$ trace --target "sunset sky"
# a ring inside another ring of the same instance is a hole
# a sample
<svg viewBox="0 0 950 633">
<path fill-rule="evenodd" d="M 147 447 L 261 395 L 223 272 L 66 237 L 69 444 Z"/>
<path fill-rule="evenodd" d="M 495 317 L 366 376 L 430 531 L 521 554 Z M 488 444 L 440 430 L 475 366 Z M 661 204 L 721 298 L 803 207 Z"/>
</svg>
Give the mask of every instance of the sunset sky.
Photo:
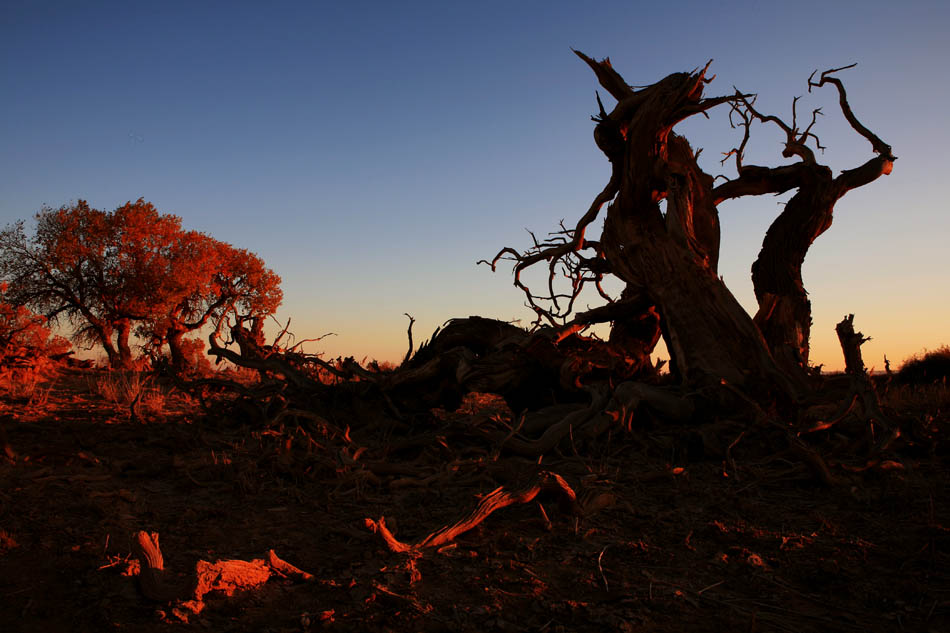
<svg viewBox="0 0 950 633">
<path fill-rule="evenodd" d="M 441 2 L 86 2 L 6 0 L 0 11 L 0 226 L 82 198 L 104 211 L 143 196 L 162 212 L 180 215 L 185 226 L 255 252 L 283 278 L 284 304 L 279 315 L 301 339 L 337 332 L 306 351 L 397 361 L 406 351 L 406 311 L 414 316 L 417 343 L 448 318 L 478 314 L 528 323 L 531 317 L 507 267 L 494 274 L 475 260 L 492 257 L 502 245 L 523 249 L 531 241 L 525 227 L 543 235 L 563 219 L 573 225 L 608 180 L 610 165 L 592 142 L 595 76 L 571 51 L 572 47 L 599 59 L 608 56 L 630 84 L 641 85 L 713 61 L 707 95 L 729 94 L 734 87 L 759 94 L 758 109 L 791 119 L 791 99 L 801 94 L 800 115 L 824 107 L 816 131 L 827 150 L 818 158 L 836 172 L 857 166 L 873 155 L 867 142 L 846 125 L 831 87 L 807 95 L 806 80 L 813 70 L 859 63 L 841 74 L 857 117 L 895 149 L 894 173 L 848 195 L 836 206 L 834 226 L 813 245 L 803 269 L 814 310 L 813 362 L 842 367 L 833 324 L 853 311 L 856 327 L 874 339 L 863 347 L 866 363 L 881 368 L 884 353 L 894 362 L 950 342 L 949 204 L 949 122 L 950 2 L 679 2 L 675 3 L 515 1 Z M 755 310 L 749 271 L 766 230 L 786 198 L 761 197 L 722 205 L 722 275 L 744 306 Z M 721 107 L 678 128 L 703 152 L 701 164 L 710 174 L 735 175 L 718 160 L 741 139 Z M 772 129 L 757 125 L 746 163 L 782 164 L 780 136 Z"/>
</svg>

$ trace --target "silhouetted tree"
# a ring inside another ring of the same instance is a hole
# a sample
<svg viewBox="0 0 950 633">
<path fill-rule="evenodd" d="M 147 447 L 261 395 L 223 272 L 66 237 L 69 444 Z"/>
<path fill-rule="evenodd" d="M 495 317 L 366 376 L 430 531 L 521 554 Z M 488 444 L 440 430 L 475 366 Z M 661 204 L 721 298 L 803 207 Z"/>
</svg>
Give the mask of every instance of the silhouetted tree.
<svg viewBox="0 0 950 633">
<path fill-rule="evenodd" d="M 690 390 L 718 390 L 724 383 L 766 404 L 776 396 L 787 402 L 797 400 L 806 390 L 810 308 L 801 280 L 801 266 L 810 243 L 830 225 L 835 202 L 848 191 L 890 172 L 894 159 L 891 148 L 856 120 L 835 69 L 822 73 L 818 82 L 809 80 L 809 89 L 831 83 L 837 87 L 842 111 L 850 125 L 870 142 L 876 156 L 861 166 L 833 178 L 831 170 L 817 162 L 808 142 L 818 143 L 812 130 L 816 116 L 801 130 L 793 113 L 792 125 L 756 111 L 752 95 L 739 93 L 704 99 L 707 68 L 689 73 L 675 73 L 653 84 L 634 90 L 612 67 L 608 59 L 598 62 L 578 52 L 618 104 L 608 113 L 599 100 L 594 138 L 612 166 L 610 181 L 572 230 L 564 228 L 526 251 L 504 248 L 491 263 L 493 268 L 501 258 L 515 260 L 515 285 L 523 290 L 540 323 L 561 332 L 574 332 L 592 323 L 610 321 L 614 325 L 611 340 L 643 364 L 661 332 L 671 356 L 671 369 Z M 719 236 L 718 204 L 729 198 L 798 189 L 768 232 L 752 273 L 760 309 L 754 320 L 742 308 L 718 276 Z M 744 137 L 740 146 L 728 154 L 735 156 L 739 176 L 718 186 L 700 167 L 688 142 L 672 130 L 680 121 L 728 103 L 743 121 Z M 786 134 L 785 158 L 798 157 L 799 163 L 774 168 L 743 165 L 742 157 L 753 120 L 776 123 Z M 610 309 L 574 315 L 574 303 L 583 288 L 593 283 L 600 290 Z M 522 271 L 544 261 L 551 281 L 544 293 L 536 293 L 521 280 Z M 601 281 L 611 274 L 626 284 L 621 297 L 613 298 L 602 291 Z M 591 239 L 588 231 L 604 204 L 608 205 L 601 236 Z M 569 291 L 558 294 L 553 283 L 559 275 L 572 281 Z M 636 336 L 615 337 L 618 329 L 626 333 L 632 323 L 640 326 Z"/>
<path fill-rule="evenodd" d="M 480 430 L 500 449 L 537 458 L 557 449 L 570 450 L 612 429 L 631 426 L 636 418 L 699 424 L 706 430 L 688 441 L 687 451 L 704 456 L 707 435 L 711 454 L 721 457 L 722 432 L 738 419 L 755 424 L 749 431 L 805 461 L 825 484 L 835 482 L 824 460 L 792 428 L 815 433 L 847 419 L 865 436 L 868 422 L 886 432 L 866 437 L 868 451 L 884 450 L 901 430 L 882 409 L 859 356 L 865 338 L 847 317 L 837 328 L 849 369 L 843 380 L 823 379 L 807 367 L 810 308 L 801 280 L 801 267 L 811 243 L 829 227 L 835 202 L 851 190 L 890 172 L 895 159 L 890 147 L 857 121 L 834 69 L 809 80 L 809 88 L 835 85 L 841 110 L 852 129 L 869 141 L 876 156 L 836 177 L 815 159 L 815 115 L 800 129 L 794 107 L 791 124 L 756 110 L 753 95 L 740 93 L 704 98 L 708 67 L 666 77 L 650 85 L 633 88 L 610 65 L 577 53 L 617 103 L 608 113 L 598 94 L 593 138 L 612 166 L 609 180 L 573 227 L 563 225 L 525 250 L 505 247 L 489 263 L 494 271 L 500 260 L 514 261 L 514 282 L 538 317 L 531 330 L 480 316 L 450 320 L 392 372 L 363 367 L 352 358 L 329 362 L 291 348 L 262 344 L 259 329 L 238 323 L 230 329 L 237 352 L 212 334 L 209 353 L 259 371 L 265 380 L 253 396 L 268 423 L 287 415 L 330 416 L 343 402 L 357 412 L 372 400 L 408 428 L 408 414 L 436 408 L 457 409 L 465 392 L 499 393 L 519 416 L 517 426 L 503 431 Z M 794 190 L 794 194 L 767 233 L 752 273 L 759 308 L 754 318 L 743 309 L 718 274 L 720 247 L 719 204 L 728 199 Z M 743 141 L 726 155 L 735 158 L 737 174 L 720 185 L 699 167 L 696 151 L 673 129 L 683 120 L 727 104 L 743 132 Z M 742 157 L 754 122 L 774 123 L 787 135 L 783 156 L 798 161 L 776 167 L 746 166 Z M 661 336 L 665 340 L 675 381 L 659 381 L 649 357 Z M 575 309 L 585 287 L 596 289 L 605 303 L 579 312 Z M 522 273 L 538 267 L 548 278 L 542 289 L 532 288 Z M 610 323 L 609 339 L 581 335 L 587 327 Z M 618 297 L 608 293 L 604 281 L 612 277 L 623 283 Z M 827 404 L 837 402 L 839 411 L 829 418 Z M 597 217 L 604 218 L 600 235 L 594 234 Z M 334 377 L 329 383 L 318 380 L 321 371 Z"/>
<path fill-rule="evenodd" d="M 765 115 L 754 109 L 754 99 L 739 95 L 733 109 L 740 118 L 744 134 L 740 146 L 728 153 L 734 156 L 738 177 L 716 188 L 713 193 L 716 205 L 727 198 L 768 193 L 778 194 L 795 189 L 795 193 L 766 233 L 761 250 L 752 267 L 752 280 L 759 307 L 754 319 L 777 361 L 790 371 L 794 366 L 808 367 L 811 308 L 802 280 L 802 268 L 808 249 L 815 240 L 831 226 L 835 203 L 848 192 L 891 172 L 895 158 L 889 146 L 859 122 L 850 108 L 843 83 L 832 74 L 852 66 L 822 72 L 816 84 L 813 73 L 808 82 L 808 90 L 832 83 L 837 89 L 842 113 L 853 129 L 868 141 L 876 155 L 857 168 L 842 171 L 836 178 L 830 168 L 818 162 L 810 143 L 817 149 L 823 149 L 816 134 L 812 131 L 821 108 L 814 110 L 807 126 L 803 129 L 798 126 L 796 107 L 797 99 L 793 100 L 791 125 L 775 115 Z M 775 124 L 786 135 L 783 157 L 797 158 L 799 162 L 772 168 L 743 164 L 743 153 L 750 136 L 752 121 Z"/>
</svg>

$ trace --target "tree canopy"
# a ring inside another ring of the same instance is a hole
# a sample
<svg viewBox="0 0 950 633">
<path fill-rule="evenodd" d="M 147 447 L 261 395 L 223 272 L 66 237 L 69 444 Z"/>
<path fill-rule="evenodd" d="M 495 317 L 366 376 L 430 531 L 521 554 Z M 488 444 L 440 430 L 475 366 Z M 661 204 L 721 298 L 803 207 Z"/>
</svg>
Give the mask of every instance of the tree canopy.
<svg viewBox="0 0 950 633">
<path fill-rule="evenodd" d="M 56 209 L 45 208 L 36 214 L 36 232 L 29 236 L 22 220 L 0 232 L 0 277 L 9 285 L 8 298 L 12 304 L 31 308 L 52 322 L 71 326 L 73 339 L 81 344 L 102 346 L 113 368 L 127 368 L 134 362 L 130 339 L 134 329 L 153 349 L 168 344 L 175 368 L 183 369 L 185 360 L 182 344 L 183 336 L 233 312 L 265 316 L 273 313 L 281 302 L 280 278 L 265 266 L 260 257 L 198 232 L 183 230 L 179 216 L 159 213 L 152 204 L 141 199 L 124 204 L 110 213 L 95 209 L 83 201 Z"/>
</svg>

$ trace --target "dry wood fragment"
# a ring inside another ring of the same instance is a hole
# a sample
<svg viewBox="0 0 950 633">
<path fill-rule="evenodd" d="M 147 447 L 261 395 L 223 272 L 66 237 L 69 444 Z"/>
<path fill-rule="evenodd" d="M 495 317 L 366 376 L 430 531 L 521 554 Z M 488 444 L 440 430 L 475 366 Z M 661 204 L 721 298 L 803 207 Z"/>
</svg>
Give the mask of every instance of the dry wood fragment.
<svg viewBox="0 0 950 633">
<path fill-rule="evenodd" d="M 133 536 L 133 556 L 138 559 L 140 564 L 139 585 L 146 598 L 159 602 L 166 602 L 184 597 L 188 592 L 188 588 L 171 586 L 167 584 L 163 558 L 159 544 L 159 535 L 156 531 L 150 534 L 141 530 Z"/>
<path fill-rule="evenodd" d="M 272 575 L 272 571 L 268 564 L 259 558 L 250 561 L 236 560 L 220 560 L 213 563 L 206 561 L 199 561 L 196 565 L 196 584 L 193 592 L 194 600 L 200 602 L 206 594 L 216 590 L 228 596 L 234 595 L 237 591 L 257 588 L 267 582 Z"/>
<path fill-rule="evenodd" d="M 179 601 L 181 608 L 198 614 L 204 607 L 203 599 L 206 594 L 215 591 L 231 596 L 238 591 L 258 588 L 275 574 L 297 581 L 312 581 L 314 577 L 278 557 L 274 550 L 268 550 L 266 560 L 256 559 L 249 561 L 238 560 L 198 561 L 195 567 L 195 576 L 186 583 L 172 584 L 166 574 L 158 534 L 139 531 L 133 536 L 133 554 L 140 562 L 139 584 L 145 597 L 156 602 Z"/>
<path fill-rule="evenodd" d="M 441 528 L 415 543 L 405 543 L 398 540 L 387 527 L 383 516 L 377 521 L 367 518 L 365 522 L 366 526 L 374 532 L 380 535 L 391 552 L 407 552 L 442 546 L 450 542 L 463 533 L 477 526 L 494 512 L 510 505 L 531 502 L 540 492 L 551 492 L 557 494 L 563 508 L 574 514 L 583 514 L 582 508 L 577 502 L 576 495 L 568 483 L 560 476 L 554 473 L 542 471 L 528 484 L 511 489 L 502 486 L 484 496 L 475 509 L 453 524 Z"/>
<path fill-rule="evenodd" d="M 283 576 L 296 580 L 310 582 L 315 579 L 313 575 L 301 570 L 287 562 L 279 558 L 273 549 L 267 551 L 267 560 L 268 564 L 274 571 Z"/>
</svg>

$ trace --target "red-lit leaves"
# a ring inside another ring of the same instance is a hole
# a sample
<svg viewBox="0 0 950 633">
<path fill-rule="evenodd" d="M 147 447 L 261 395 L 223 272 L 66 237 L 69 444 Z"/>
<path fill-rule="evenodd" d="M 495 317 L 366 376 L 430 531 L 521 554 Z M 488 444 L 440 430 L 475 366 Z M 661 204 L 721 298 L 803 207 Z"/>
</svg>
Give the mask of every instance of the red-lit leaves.
<svg viewBox="0 0 950 633">
<path fill-rule="evenodd" d="M 184 336 L 231 312 L 246 316 L 271 314 L 281 302 L 280 280 L 257 256 L 194 231 L 183 231 L 179 217 L 158 212 L 153 205 L 140 199 L 108 212 L 93 209 L 84 201 L 57 209 L 45 208 L 37 214 L 36 234 L 27 237 L 22 221 L 0 232 L 0 277 L 9 284 L 9 300 L 16 305 L 28 306 L 52 320 L 73 325 L 73 339 L 82 344 L 101 345 L 114 368 L 130 368 L 134 359 L 129 339 L 134 330 L 157 348 L 168 343 L 176 370 L 186 369 Z"/>
</svg>

